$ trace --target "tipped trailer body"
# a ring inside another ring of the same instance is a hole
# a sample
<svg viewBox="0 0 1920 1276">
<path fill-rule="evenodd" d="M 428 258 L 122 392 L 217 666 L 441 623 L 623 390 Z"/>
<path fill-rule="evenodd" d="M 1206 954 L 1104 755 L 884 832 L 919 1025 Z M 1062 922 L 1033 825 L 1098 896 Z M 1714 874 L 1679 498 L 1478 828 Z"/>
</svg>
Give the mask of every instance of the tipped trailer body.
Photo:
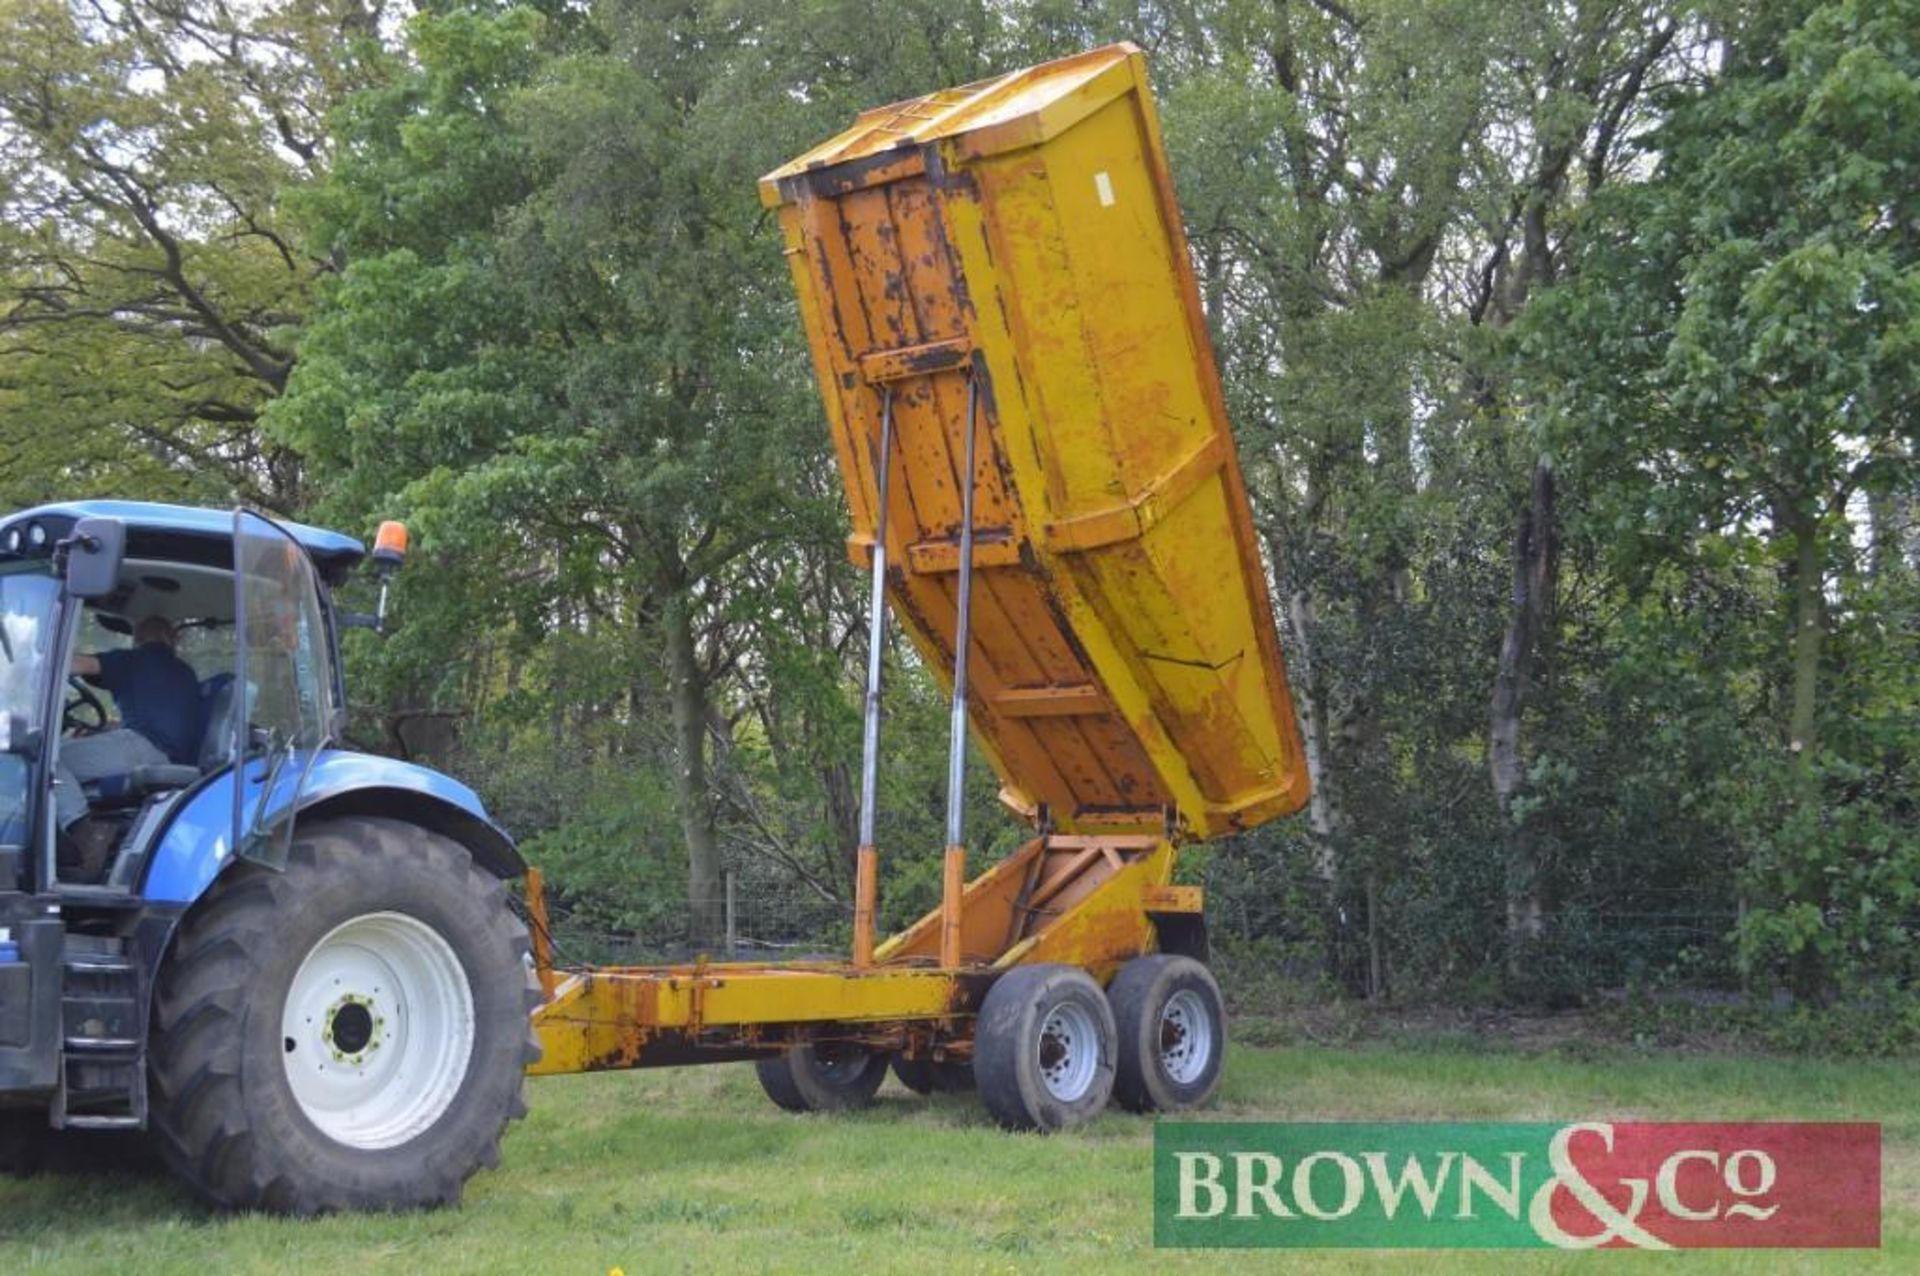
<svg viewBox="0 0 1920 1276">
<path fill-rule="evenodd" d="M 850 556 L 874 581 L 853 945 L 848 961 L 541 971 L 552 998 L 533 1016 L 547 1073 L 757 1058 L 770 1095 L 787 1108 L 842 1108 L 869 1097 L 889 1064 L 914 1089 L 940 1088 L 973 1067 L 985 1101 L 1007 1125 L 1056 1128 L 1087 1117 L 1114 1093 L 1132 1108 L 1180 1108 L 1205 1099 L 1217 1080 L 1225 1021 L 1205 961 L 1200 888 L 1173 883 L 1177 846 L 1251 827 L 1304 806 L 1308 783 L 1255 535 L 1141 54 L 1121 44 L 862 114 L 850 129 L 763 178 L 762 200 L 777 213 L 851 511 Z M 872 934 L 879 861 L 873 828 L 885 605 L 952 696 L 954 718 L 942 906 L 884 943 Z M 1036 829 L 1020 850 L 968 881 L 961 797 L 967 728 L 1002 780 L 1002 799 Z"/>
</svg>

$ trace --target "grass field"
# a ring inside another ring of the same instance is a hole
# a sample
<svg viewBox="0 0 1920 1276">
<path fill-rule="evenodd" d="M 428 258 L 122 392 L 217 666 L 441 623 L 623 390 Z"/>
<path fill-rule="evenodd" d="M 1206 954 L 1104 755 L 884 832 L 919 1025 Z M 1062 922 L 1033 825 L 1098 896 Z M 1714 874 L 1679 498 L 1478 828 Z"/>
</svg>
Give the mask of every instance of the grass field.
<svg viewBox="0 0 1920 1276">
<path fill-rule="evenodd" d="M 1150 1123 L 1116 1113 L 1065 1137 L 1008 1136 L 991 1127 L 971 1097 L 915 1098 L 889 1082 L 875 1110 L 848 1118 L 795 1118 L 772 1108 L 745 1065 L 542 1080 L 531 1085 L 532 1115 L 507 1141 L 504 1168 L 473 1180 L 461 1210 L 429 1215 L 290 1220 L 207 1215 L 162 1174 L 53 1175 L 0 1185 L 0 1271 L 278 1272 L 539 1273 L 802 1271 L 1216 1271 L 1258 1268 L 1448 1272 L 1579 1270 L 1635 1271 L 1670 1264 L 1711 1271 L 1916 1271 L 1920 1258 L 1920 1067 L 1910 1063 L 1827 1062 L 1703 1055 L 1487 1051 L 1457 1040 L 1389 1046 L 1234 1048 L 1218 1111 L 1223 1118 L 1330 1119 L 1853 1119 L 1885 1124 L 1885 1249 L 1879 1253 L 1501 1254 L 1158 1252 L 1151 1247 Z"/>
</svg>

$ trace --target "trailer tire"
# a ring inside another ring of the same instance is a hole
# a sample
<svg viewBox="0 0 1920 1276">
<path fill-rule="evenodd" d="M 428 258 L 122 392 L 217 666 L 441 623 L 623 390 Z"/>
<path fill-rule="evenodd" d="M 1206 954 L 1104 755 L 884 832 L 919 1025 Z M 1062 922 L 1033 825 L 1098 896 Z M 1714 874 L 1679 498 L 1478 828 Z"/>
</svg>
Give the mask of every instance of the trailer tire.
<svg viewBox="0 0 1920 1276">
<path fill-rule="evenodd" d="M 217 1206 L 304 1215 L 346 1210 L 402 1210 L 455 1204 L 472 1173 L 498 1164 L 500 1139 L 509 1121 L 524 1115 L 523 1070 L 540 1056 L 528 1014 L 541 1001 L 525 930 L 510 910 L 503 885 L 452 839 L 388 818 L 341 818 L 298 829 L 281 873 L 243 862 L 226 872 L 184 918 L 156 982 L 149 1063 L 152 1125 L 167 1162 L 204 1198 Z"/>
<path fill-rule="evenodd" d="M 1214 1095 L 1220 1081 L 1226 1046 L 1226 1016 L 1217 983 L 1204 965 L 1184 955 L 1154 954 L 1134 959 L 1122 967 L 1107 989 L 1118 1027 L 1119 1051 L 1114 1097 L 1124 1108 L 1136 1112 L 1182 1112 L 1202 1106 Z"/>
<path fill-rule="evenodd" d="M 976 1023 L 974 1070 L 981 1099 L 993 1117 L 1007 1129 L 1053 1132 L 1090 1120 L 1106 1107 L 1115 1076 L 1116 1024 L 1108 1000 L 1090 974 L 1075 966 L 1047 964 L 1016 967 L 1000 977 L 988 992 Z"/>
<path fill-rule="evenodd" d="M 952 1060 L 938 1060 L 895 1056 L 892 1062 L 892 1069 L 897 1080 L 908 1090 L 918 1095 L 925 1096 L 937 1093 L 966 1093 L 976 1088 L 972 1065 Z"/>
<path fill-rule="evenodd" d="M 756 1073 L 764 1090 L 777 1106 L 792 1112 L 837 1112 L 855 1110 L 870 1105 L 887 1072 L 889 1055 L 857 1046 L 838 1043 L 802 1043 L 776 1055 L 755 1060 Z"/>
</svg>

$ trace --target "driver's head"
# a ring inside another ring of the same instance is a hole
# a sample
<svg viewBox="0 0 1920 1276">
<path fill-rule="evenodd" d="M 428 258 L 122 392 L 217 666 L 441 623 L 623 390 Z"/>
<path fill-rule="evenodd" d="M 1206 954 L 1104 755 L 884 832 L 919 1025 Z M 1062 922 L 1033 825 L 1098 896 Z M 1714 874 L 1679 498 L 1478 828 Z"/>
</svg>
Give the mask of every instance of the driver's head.
<svg viewBox="0 0 1920 1276">
<path fill-rule="evenodd" d="M 150 615 L 137 622 L 134 628 L 133 635 L 136 645 L 146 645 L 152 643 L 160 643 L 172 649 L 176 644 L 176 632 L 170 621 L 158 615 Z"/>
</svg>

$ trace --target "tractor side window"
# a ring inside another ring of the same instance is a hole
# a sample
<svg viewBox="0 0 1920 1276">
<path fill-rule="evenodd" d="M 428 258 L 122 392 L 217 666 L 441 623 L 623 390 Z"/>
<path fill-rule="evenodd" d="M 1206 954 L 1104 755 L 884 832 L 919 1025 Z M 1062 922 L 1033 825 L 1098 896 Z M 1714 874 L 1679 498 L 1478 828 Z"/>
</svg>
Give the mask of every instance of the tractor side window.
<svg viewBox="0 0 1920 1276">
<path fill-rule="evenodd" d="M 33 737 L 44 729 L 40 720 L 47 679 L 55 672 L 47 665 L 55 643 L 54 618 L 59 586 L 40 563 L 0 566 L 0 845 L 19 846 L 25 842 L 31 766 L 29 759 Z"/>
<path fill-rule="evenodd" d="M 251 810 L 236 804 L 234 838 L 242 853 L 273 866 L 284 862 L 293 821 L 280 821 L 278 835 L 269 839 L 264 821 L 276 806 L 290 806 L 305 782 L 306 773 L 330 739 L 335 718 L 333 669 L 317 574 L 305 550 L 283 530 L 258 515 L 239 510 L 235 517 L 234 551 L 237 576 L 236 685 L 244 702 L 245 755 L 261 758 L 264 778 Z"/>
<path fill-rule="evenodd" d="M 13 727 L 28 732 L 40 730 L 39 718 L 48 656 L 54 643 L 53 618 L 59 590 L 58 584 L 39 563 L 0 568 L 0 714 L 8 715 Z"/>
<path fill-rule="evenodd" d="M 243 578 L 245 666 L 251 700 L 250 714 L 252 726 L 267 733 L 274 745 L 308 750 L 321 744 L 331 723 L 330 701 L 331 673 L 323 618 L 320 611 L 317 579 L 303 548 L 264 520 L 246 517 L 235 551 Z"/>
</svg>

